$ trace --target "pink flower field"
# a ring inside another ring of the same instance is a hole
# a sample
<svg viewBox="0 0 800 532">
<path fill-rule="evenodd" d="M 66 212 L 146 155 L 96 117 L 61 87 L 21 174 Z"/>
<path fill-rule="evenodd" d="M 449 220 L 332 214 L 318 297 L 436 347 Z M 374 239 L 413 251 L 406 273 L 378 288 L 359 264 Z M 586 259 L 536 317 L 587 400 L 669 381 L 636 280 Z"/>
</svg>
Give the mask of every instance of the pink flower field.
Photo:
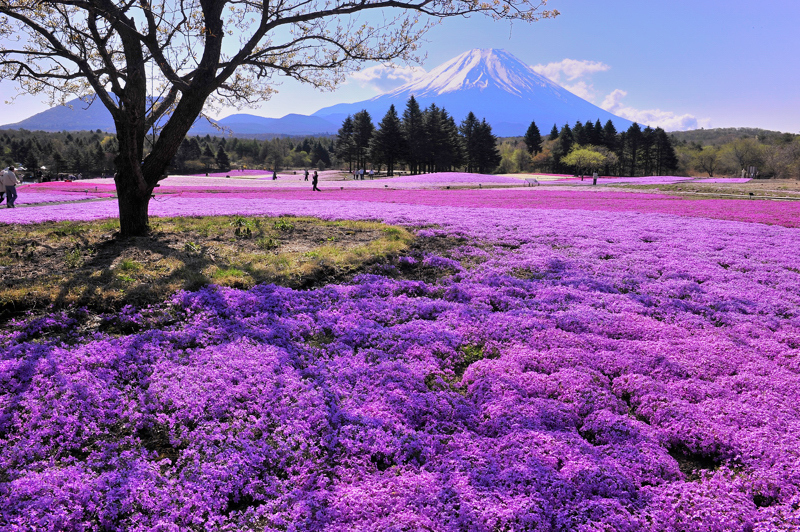
<svg viewBox="0 0 800 532">
<path fill-rule="evenodd" d="M 207 190 L 177 181 L 160 187 L 151 205 L 152 215 L 305 215 L 331 219 L 370 219 L 408 226 L 440 253 L 407 254 L 373 267 L 347 283 L 300 291 L 266 284 L 246 291 L 211 286 L 196 292 L 182 292 L 158 305 L 100 317 L 106 327 L 90 333 L 78 326 L 85 317 L 80 309 L 4 324 L 0 343 L 0 530 L 269 531 L 530 531 L 763 532 L 800 530 L 800 205 L 793 202 L 682 199 L 659 193 L 527 188 L 476 190 L 382 188 L 387 179 L 362 188 L 322 180 L 323 192 L 243 183 Z M 0 210 L 0 223 L 34 223 L 42 220 L 106 218 L 117 214 L 114 199 L 72 204 L 42 205 Z"/>
</svg>

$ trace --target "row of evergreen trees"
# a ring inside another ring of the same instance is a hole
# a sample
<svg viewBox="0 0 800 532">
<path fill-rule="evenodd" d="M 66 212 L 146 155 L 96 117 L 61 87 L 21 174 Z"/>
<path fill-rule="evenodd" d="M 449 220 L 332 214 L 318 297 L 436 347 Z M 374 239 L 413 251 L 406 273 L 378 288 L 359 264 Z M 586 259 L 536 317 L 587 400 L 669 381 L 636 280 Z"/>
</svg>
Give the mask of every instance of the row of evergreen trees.
<svg viewBox="0 0 800 532">
<path fill-rule="evenodd" d="M 522 140 L 531 157 L 530 164 L 541 171 L 561 173 L 579 170 L 569 163 L 567 158 L 573 150 L 580 149 L 599 154 L 604 162 L 602 169 L 605 175 L 643 176 L 648 175 L 667 175 L 675 172 L 678 167 L 678 160 L 671 139 L 663 129 L 647 127 L 643 129 L 635 122 L 626 131 L 618 133 L 611 119 L 602 126 L 598 118 L 593 124 L 591 120 L 584 123 L 577 121 L 571 128 L 567 123 L 559 130 L 555 124 L 547 138 L 543 138 L 537 125 L 533 121 Z"/>
<path fill-rule="evenodd" d="M 332 155 L 333 137 L 289 138 L 277 138 L 266 140 L 216 137 L 206 136 L 187 137 L 173 160 L 172 173 L 197 173 L 213 171 L 226 171 L 243 167 L 279 169 L 287 167 L 300 167 L 324 169 L 337 164 Z M 42 174 L 54 177 L 58 174 L 81 174 L 87 177 L 115 174 L 114 160 L 118 152 L 116 136 L 101 131 L 61 132 L 48 132 L 20 130 L 0 131 L 0 162 L 3 167 L 11 165 L 23 166 L 29 174 L 41 170 Z M 148 141 L 145 154 L 150 146 Z"/>
<path fill-rule="evenodd" d="M 197 173 L 212 170 L 226 171 L 232 168 L 267 168 L 279 170 L 285 167 L 299 167 L 324 169 L 330 167 L 334 162 L 331 157 L 332 139 L 326 137 L 295 139 L 278 137 L 270 140 L 245 139 L 205 136 L 185 138 L 172 162 L 173 171 L 177 173 Z"/>
<path fill-rule="evenodd" d="M 403 164 L 412 174 L 447 171 L 463 168 L 470 172 L 491 173 L 500 162 L 497 139 L 492 133 L 491 126 L 484 120 L 479 121 L 471 111 L 459 126 L 453 117 L 444 109 L 432 104 L 423 111 L 413 96 L 408 101 L 401 118 L 392 104 L 376 129 L 368 112 L 364 110 L 346 118 L 338 132 L 335 143 L 335 154 L 339 160 L 347 162 L 350 170 L 364 168 L 370 165 L 379 169 L 385 167 L 388 175 L 393 175 L 398 165 Z"/>
<path fill-rule="evenodd" d="M 99 130 L 94 131 L 50 133 L 21 130 L 9 130 L 0 134 L 0 159 L 3 167 L 11 165 L 20 165 L 32 173 L 38 172 L 43 167 L 42 174 L 69 173 L 91 175 L 113 174 L 114 158 L 118 150 L 116 138 Z"/>
</svg>

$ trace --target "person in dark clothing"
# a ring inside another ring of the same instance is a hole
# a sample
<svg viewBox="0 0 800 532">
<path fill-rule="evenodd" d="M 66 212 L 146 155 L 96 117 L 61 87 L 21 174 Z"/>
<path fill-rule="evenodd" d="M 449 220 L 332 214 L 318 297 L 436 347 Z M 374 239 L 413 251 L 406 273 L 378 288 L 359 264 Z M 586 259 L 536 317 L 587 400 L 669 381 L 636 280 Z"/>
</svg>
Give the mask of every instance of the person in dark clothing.
<svg viewBox="0 0 800 532">
<path fill-rule="evenodd" d="M 272 180 L 277 180 L 277 174 L 275 170 L 273 171 Z"/>
<path fill-rule="evenodd" d="M 304 181 L 308 181 L 309 179 L 309 173 L 308 169 L 305 169 L 304 172 Z"/>
<path fill-rule="evenodd" d="M 321 190 L 317 187 L 318 181 L 318 174 L 316 170 L 315 170 L 313 174 L 312 181 L 312 191 L 319 191 Z"/>
</svg>

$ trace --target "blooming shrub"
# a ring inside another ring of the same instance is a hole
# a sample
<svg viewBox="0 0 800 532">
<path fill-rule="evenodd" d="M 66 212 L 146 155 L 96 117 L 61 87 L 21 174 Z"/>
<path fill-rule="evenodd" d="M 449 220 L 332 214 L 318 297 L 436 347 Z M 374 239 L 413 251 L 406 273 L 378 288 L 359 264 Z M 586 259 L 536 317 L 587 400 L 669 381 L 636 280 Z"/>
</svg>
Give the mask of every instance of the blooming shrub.
<svg viewBox="0 0 800 532">
<path fill-rule="evenodd" d="M 80 317 L 61 314 L 9 324 L 0 337 L 0 528 L 11 530 L 523 530 L 768 531 L 800 528 L 800 234 L 796 228 L 702 218 L 708 211 L 732 218 L 756 212 L 791 225 L 783 204 L 764 203 L 776 211 L 758 211 L 753 202 L 676 202 L 660 196 L 623 209 L 637 194 L 573 196 L 584 208 L 563 208 L 569 197 L 533 195 L 522 191 L 472 194 L 420 191 L 391 204 L 392 191 L 355 200 L 344 194 L 325 201 L 248 197 L 205 203 L 210 210 L 378 219 L 426 227 L 421 239 L 459 238 L 464 244 L 450 254 L 403 257 L 397 268 L 424 267 L 440 271 L 434 282 L 401 279 L 395 269 L 356 277 L 351 283 L 302 292 L 265 284 L 246 291 L 213 287 L 177 294 L 159 309 L 127 309 L 98 331 L 76 329 Z M 183 197 L 154 205 L 176 214 L 199 213 L 199 198 Z M 688 217 L 657 213 L 667 205 L 678 205 Z"/>
</svg>

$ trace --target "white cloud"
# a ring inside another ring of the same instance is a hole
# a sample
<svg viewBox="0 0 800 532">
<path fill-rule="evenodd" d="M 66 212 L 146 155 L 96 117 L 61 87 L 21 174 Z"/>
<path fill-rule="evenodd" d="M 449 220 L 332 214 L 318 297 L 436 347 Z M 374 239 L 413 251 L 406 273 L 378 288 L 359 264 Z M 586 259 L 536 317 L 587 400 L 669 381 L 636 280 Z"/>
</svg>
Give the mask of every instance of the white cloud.
<svg viewBox="0 0 800 532">
<path fill-rule="evenodd" d="M 652 127 L 660 127 L 668 131 L 679 131 L 711 126 L 708 120 L 698 120 L 694 115 L 688 114 L 678 115 L 672 112 L 658 109 L 640 110 L 624 105 L 621 100 L 629 93 L 620 89 L 616 89 L 605 97 L 600 107 L 616 115 L 638 123 L 642 125 L 648 125 Z"/>
<path fill-rule="evenodd" d="M 606 97 L 603 101 L 600 107 L 613 113 L 612 109 L 614 109 L 621 106 L 620 100 L 626 96 L 627 96 L 627 92 L 620 89 L 616 89 L 608 95 Z"/>
<path fill-rule="evenodd" d="M 363 87 L 369 87 L 382 93 L 400 86 L 424 75 L 426 71 L 419 67 L 400 67 L 393 65 L 378 65 L 353 73 L 351 77 Z"/>
<path fill-rule="evenodd" d="M 579 97 L 591 102 L 593 102 L 596 95 L 596 91 L 593 85 L 589 80 L 580 78 L 588 78 L 595 73 L 602 72 L 610 70 L 610 66 L 601 62 L 584 60 L 565 59 L 561 61 L 549 63 L 545 65 L 539 64 L 532 67 L 533 70 L 555 82 Z M 565 82 L 574 82 L 570 84 L 565 84 Z"/>
<path fill-rule="evenodd" d="M 610 70 L 610 66 L 598 61 L 565 59 L 559 62 L 548 63 L 547 65 L 538 64 L 532 67 L 534 71 L 547 77 L 557 83 L 561 83 L 563 76 L 567 81 L 571 81 L 591 75 L 597 72 L 602 72 Z"/>
<path fill-rule="evenodd" d="M 577 96 L 584 99 L 588 101 L 593 101 L 595 97 L 596 93 L 594 86 L 584 81 L 580 81 L 576 83 L 571 85 L 563 85 L 563 87 Z"/>
</svg>

